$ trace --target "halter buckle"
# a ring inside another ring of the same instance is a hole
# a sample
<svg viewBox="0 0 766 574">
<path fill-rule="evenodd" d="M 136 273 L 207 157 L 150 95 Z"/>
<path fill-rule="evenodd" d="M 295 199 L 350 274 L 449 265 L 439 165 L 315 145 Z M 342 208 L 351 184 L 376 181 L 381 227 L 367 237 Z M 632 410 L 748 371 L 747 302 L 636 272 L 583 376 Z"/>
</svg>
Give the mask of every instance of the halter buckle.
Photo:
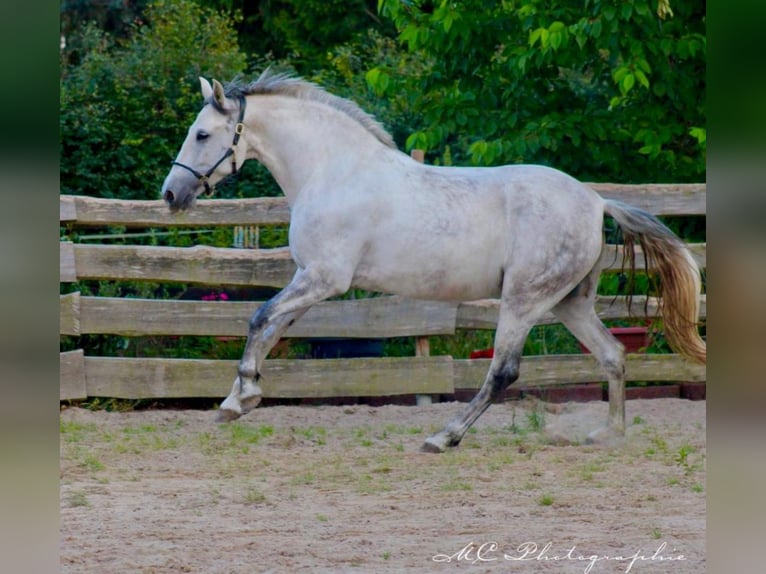
<svg viewBox="0 0 766 574">
<path fill-rule="evenodd" d="M 235 133 L 236 135 L 240 135 L 244 132 L 245 126 L 244 124 L 240 122 L 241 123 L 237 123 L 235 127 Z"/>
</svg>

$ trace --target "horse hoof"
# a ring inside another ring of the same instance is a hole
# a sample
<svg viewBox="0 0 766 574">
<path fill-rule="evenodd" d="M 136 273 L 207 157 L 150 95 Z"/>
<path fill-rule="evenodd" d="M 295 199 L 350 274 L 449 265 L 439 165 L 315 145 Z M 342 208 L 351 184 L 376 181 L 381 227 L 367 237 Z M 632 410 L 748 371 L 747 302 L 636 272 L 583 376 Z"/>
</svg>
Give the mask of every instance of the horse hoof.
<svg viewBox="0 0 766 574">
<path fill-rule="evenodd" d="M 262 398 L 261 395 L 256 395 L 240 400 L 242 414 L 245 414 L 250 411 L 257 407 L 260 403 Z"/>
<path fill-rule="evenodd" d="M 241 416 L 241 413 L 238 413 L 230 409 L 226 409 L 220 408 L 214 421 L 217 423 L 224 423 L 233 421 L 237 419 Z"/>
<path fill-rule="evenodd" d="M 439 454 L 444 453 L 446 449 L 438 444 L 438 443 L 430 438 L 423 443 L 420 449 L 421 452 L 428 453 Z"/>
<path fill-rule="evenodd" d="M 592 445 L 615 446 L 624 438 L 624 433 L 622 433 L 617 430 L 610 427 L 602 427 L 590 433 L 585 440 L 585 444 Z"/>
</svg>

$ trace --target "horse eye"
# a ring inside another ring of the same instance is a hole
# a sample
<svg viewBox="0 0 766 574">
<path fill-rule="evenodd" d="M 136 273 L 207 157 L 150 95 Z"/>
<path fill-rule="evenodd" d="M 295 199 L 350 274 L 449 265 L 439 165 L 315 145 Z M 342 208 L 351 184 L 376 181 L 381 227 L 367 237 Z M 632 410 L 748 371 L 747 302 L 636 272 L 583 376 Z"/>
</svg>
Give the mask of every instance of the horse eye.
<svg viewBox="0 0 766 574">
<path fill-rule="evenodd" d="M 205 131 L 201 130 L 197 132 L 196 139 L 198 141 L 204 140 L 208 138 L 210 134 Z"/>
</svg>

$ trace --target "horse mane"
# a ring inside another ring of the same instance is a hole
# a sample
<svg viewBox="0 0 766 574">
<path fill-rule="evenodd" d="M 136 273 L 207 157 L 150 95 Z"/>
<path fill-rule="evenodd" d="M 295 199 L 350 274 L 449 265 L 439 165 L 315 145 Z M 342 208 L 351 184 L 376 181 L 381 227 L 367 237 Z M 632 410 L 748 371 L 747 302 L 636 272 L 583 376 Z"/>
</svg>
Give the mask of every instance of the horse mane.
<svg viewBox="0 0 766 574">
<path fill-rule="evenodd" d="M 300 99 L 318 102 L 329 106 L 345 114 L 356 121 L 386 146 L 398 149 L 392 137 L 378 120 L 366 112 L 353 101 L 333 95 L 318 85 L 287 73 L 277 73 L 268 68 L 255 80 L 246 84 L 237 78 L 225 85 L 225 95 L 230 98 L 236 98 L 249 95 L 282 95 Z M 219 107 L 214 100 L 212 104 L 220 111 Z"/>
</svg>

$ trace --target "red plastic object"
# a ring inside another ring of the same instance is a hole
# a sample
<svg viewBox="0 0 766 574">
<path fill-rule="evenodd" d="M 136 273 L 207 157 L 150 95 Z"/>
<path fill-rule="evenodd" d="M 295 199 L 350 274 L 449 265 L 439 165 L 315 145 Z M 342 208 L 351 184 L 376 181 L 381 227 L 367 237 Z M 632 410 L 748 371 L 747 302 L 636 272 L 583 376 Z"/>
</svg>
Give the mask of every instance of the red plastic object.
<svg viewBox="0 0 766 574">
<path fill-rule="evenodd" d="M 644 352 L 649 344 L 649 336 L 648 327 L 617 327 L 609 328 L 610 332 L 624 345 L 626 353 L 631 353 Z M 469 355 L 469 359 L 493 358 L 494 354 L 494 348 L 473 351 Z M 591 352 L 585 346 L 580 343 L 580 346 L 583 352 L 588 354 Z"/>
<path fill-rule="evenodd" d="M 494 356 L 494 348 L 488 348 L 490 349 L 477 350 L 470 353 L 469 356 L 470 359 L 493 358 Z"/>
</svg>

